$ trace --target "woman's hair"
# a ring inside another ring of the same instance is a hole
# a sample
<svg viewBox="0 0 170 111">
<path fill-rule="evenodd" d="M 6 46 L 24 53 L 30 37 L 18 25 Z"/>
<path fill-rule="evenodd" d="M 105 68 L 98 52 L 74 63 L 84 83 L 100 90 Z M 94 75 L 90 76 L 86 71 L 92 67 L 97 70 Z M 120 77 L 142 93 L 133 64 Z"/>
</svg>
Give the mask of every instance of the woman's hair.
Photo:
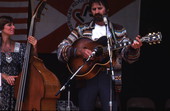
<svg viewBox="0 0 170 111">
<path fill-rule="evenodd" d="M 10 16 L 0 16 L 0 31 L 4 29 L 4 25 L 8 23 L 13 23 L 13 18 Z"/>
<path fill-rule="evenodd" d="M 103 5 L 103 7 L 104 5 L 107 11 L 109 10 L 109 6 L 107 2 L 107 0 L 89 0 L 89 8 L 91 12 L 92 3 L 93 4 L 94 3 L 98 3 Z"/>
</svg>

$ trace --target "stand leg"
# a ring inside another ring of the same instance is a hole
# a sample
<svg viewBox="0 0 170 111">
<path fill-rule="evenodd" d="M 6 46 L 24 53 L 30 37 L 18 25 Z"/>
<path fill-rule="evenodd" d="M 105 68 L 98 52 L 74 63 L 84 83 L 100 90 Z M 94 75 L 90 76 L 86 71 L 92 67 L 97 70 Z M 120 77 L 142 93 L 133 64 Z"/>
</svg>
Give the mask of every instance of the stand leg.
<svg viewBox="0 0 170 111">
<path fill-rule="evenodd" d="M 68 93 L 67 98 L 68 96 L 67 101 L 68 102 L 67 105 L 66 110 L 69 111 L 70 111 L 70 85 L 68 85 Z"/>
</svg>

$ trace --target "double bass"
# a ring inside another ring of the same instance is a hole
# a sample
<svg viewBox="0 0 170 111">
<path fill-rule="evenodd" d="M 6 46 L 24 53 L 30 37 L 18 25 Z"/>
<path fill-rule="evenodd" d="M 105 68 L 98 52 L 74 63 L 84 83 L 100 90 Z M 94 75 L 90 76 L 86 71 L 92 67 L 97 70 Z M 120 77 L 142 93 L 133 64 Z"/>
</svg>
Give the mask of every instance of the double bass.
<svg viewBox="0 0 170 111">
<path fill-rule="evenodd" d="M 49 70 L 44 65 L 42 60 L 35 56 L 31 56 L 30 51 L 31 53 L 31 45 L 27 40 L 27 43 L 24 60 L 21 74 L 19 76 L 16 80 L 15 85 L 15 92 L 14 92 L 16 99 L 15 111 L 28 110 L 48 110 L 48 111 L 52 110 L 56 110 L 57 100 L 58 98 L 59 100 L 60 95 L 56 96 L 55 97 L 55 93 L 59 90 L 61 86 L 60 85 L 59 79 Z M 40 1 L 36 8 L 32 17 L 29 31 L 29 35 L 33 35 L 33 30 L 35 18 L 42 10 L 45 5 L 45 1 L 41 0 L 43 1 Z"/>
</svg>

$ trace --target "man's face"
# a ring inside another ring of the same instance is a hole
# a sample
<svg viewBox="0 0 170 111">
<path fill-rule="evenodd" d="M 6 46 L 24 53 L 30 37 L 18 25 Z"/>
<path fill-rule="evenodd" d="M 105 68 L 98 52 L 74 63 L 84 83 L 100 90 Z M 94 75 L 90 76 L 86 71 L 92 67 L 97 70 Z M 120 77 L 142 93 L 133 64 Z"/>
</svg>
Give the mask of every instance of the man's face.
<svg viewBox="0 0 170 111">
<path fill-rule="evenodd" d="M 92 14 L 96 22 L 100 22 L 103 21 L 103 15 L 107 14 L 106 13 L 106 9 L 105 6 L 101 3 L 93 3 L 91 9 Z"/>
</svg>

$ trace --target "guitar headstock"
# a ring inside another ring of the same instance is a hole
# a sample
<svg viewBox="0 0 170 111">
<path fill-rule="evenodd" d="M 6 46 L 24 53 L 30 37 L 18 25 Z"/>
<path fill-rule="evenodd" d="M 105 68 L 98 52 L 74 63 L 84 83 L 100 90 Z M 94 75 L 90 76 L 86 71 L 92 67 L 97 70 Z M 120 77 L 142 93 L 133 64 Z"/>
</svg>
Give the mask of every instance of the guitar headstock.
<svg viewBox="0 0 170 111">
<path fill-rule="evenodd" d="M 161 32 L 156 32 L 158 33 L 152 32 L 154 33 L 150 33 L 143 37 L 142 36 L 142 40 L 141 38 L 142 42 L 145 42 L 150 44 L 150 45 L 158 43 L 160 43 L 161 39 L 162 41 L 162 36 Z"/>
</svg>

